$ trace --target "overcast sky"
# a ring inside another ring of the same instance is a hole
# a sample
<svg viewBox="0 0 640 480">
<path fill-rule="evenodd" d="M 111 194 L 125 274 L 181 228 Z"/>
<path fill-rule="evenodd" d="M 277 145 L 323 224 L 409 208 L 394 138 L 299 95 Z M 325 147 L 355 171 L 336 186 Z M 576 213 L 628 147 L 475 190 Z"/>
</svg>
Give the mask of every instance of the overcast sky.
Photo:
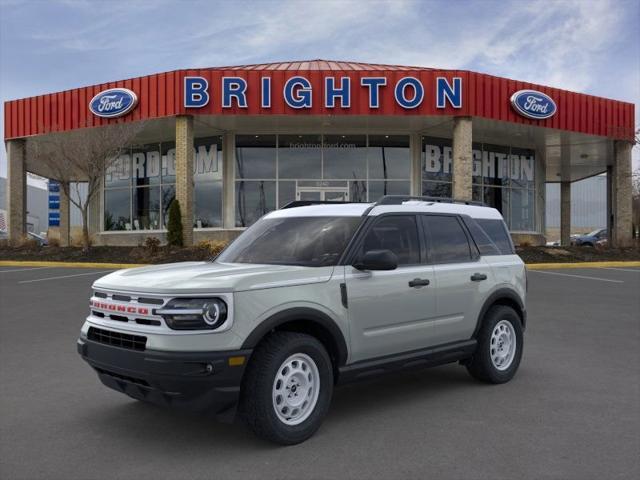
<svg viewBox="0 0 640 480">
<path fill-rule="evenodd" d="M 640 0 L 490 1 L 404 1 L 255 1 L 83 0 L 0 0 L 0 96 L 2 101 L 175 69 L 320 58 L 473 70 L 636 103 L 636 124 L 640 123 Z M 6 160 L 2 149 L 0 175 L 6 176 Z"/>
</svg>

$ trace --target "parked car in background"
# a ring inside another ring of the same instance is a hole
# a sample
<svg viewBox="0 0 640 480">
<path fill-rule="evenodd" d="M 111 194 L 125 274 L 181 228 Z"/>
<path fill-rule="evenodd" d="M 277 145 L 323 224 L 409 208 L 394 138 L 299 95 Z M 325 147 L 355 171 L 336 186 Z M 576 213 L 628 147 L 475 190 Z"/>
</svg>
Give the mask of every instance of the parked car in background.
<svg viewBox="0 0 640 480">
<path fill-rule="evenodd" d="M 572 245 L 579 246 L 587 246 L 594 247 L 599 242 L 606 241 L 608 237 L 607 229 L 598 229 L 584 235 L 579 235 L 572 237 L 571 241 Z"/>
<path fill-rule="evenodd" d="M 46 237 L 42 235 L 39 235 L 33 232 L 27 232 L 27 238 L 31 240 L 35 240 L 38 244 L 40 246 L 46 246 L 48 245 L 48 241 Z"/>
</svg>

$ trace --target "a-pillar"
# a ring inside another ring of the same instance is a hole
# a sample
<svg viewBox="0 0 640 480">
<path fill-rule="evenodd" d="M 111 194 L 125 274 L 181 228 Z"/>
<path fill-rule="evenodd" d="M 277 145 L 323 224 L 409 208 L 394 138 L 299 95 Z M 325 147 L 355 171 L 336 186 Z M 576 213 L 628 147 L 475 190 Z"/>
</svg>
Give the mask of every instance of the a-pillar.
<svg viewBox="0 0 640 480">
<path fill-rule="evenodd" d="M 26 216 L 27 212 L 26 207 L 27 199 L 25 157 L 25 141 L 21 139 L 11 140 L 6 142 L 7 154 L 7 213 L 8 233 L 9 241 L 13 244 L 19 243 L 25 236 L 27 231 L 26 226 Z"/>
<path fill-rule="evenodd" d="M 193 245 L 193 229 L 194 211 L 193 207 L 194 199 L 193 171 L 194 161 L 194 137 L 193 116 L 176 116 L 176 156 L 175 160 L 176 168 L 176 198 L 179 203 L 181 212 L 183 236 L 183 245 L 188 246 Z"/>
<path fill-rule="evenodd" d="M 561 245 L 566 246 L 570 245 L 571 225 L 571 181 L 563 181 L 560 185 L 560 241 Z"/>
<path fill-rule="evenodd" d="M 454 199 L 468 201 L 472 200 L 472 171 L 473 167 L 472 148 L 472 119 L 469 117 L 455 117 L 454 120 L 452 150 L 453 175 L 452 176 L 452 195 Z"/>
<path fill-rule="evenodd" d="M 631 167 L 632 157 L 631 153 L 632 149 L 632 143 L 624 141 L 617 141 L 615 144 L 615 154 L 614 165 L 611 170 L 612 174 L 611 184 L 612 210 L 612 232 L 611 245 L 617 247 L 627 247 L 631 245 L 632 241 L 632 171 Z"/>
</svg>

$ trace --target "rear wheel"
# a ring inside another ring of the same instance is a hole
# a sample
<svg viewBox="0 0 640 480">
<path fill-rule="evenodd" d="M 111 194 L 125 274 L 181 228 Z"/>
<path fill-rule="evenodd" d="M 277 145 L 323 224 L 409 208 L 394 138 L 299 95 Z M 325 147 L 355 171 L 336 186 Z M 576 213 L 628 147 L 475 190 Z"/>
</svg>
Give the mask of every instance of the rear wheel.
<svg viewBox="0 0 640 480">
<path fill-rule="evenodd" d="M 331 361 L 323 345 L 315 338 L 306 334 L 290 332 L 275 332 L 260 343 L 252 357 L 243 381 L 241 400 L 241 412 L 249 427 L 259 436 L 270 441 L 286 445 L 299 443 L 310 437 L 319 427 L 329 407 L 333 389 L 333 371 Z"/>
<path fill-rule="evenodd" d="M 519 316 L 513 308 L 502 305 L 497 305 L 489 309 L 485 316 L 477 338 L 478 343 L 476 351 L 466 366 L 470 374 L 475 378 L 482 381 L 496 384 L 508 382 L 515 374 L 519 366 L 522 354 L 523 340 L 521 321 Z"/>
</svg>

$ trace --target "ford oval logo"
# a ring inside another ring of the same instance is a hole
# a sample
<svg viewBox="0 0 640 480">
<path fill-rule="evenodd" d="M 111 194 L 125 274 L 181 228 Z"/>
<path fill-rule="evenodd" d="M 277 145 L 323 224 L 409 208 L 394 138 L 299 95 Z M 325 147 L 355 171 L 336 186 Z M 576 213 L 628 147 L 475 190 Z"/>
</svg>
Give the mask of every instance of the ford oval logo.
<svg viewBox="0 0 640 480">
<path fill-rule="evenodd" d="M 528 118 L 541 120 L 550 118 L 556 113 L 557 107 L 552 98 L 545 94 L 534 90 L 521 90 L 514 93 L 511 97 L 511 103 L 514 109 L 521 115 Z"/>
<path fill-rule="evenodd" d="M 105 118 L 113 118 L 122 116 L 134 109 L 138 101 L 137 95 L 131 90 L 123 88 L 112 88 L 101 92 L 92 98 L 89 104 L 89 108 L 94 115 Z"/>
</svg>

